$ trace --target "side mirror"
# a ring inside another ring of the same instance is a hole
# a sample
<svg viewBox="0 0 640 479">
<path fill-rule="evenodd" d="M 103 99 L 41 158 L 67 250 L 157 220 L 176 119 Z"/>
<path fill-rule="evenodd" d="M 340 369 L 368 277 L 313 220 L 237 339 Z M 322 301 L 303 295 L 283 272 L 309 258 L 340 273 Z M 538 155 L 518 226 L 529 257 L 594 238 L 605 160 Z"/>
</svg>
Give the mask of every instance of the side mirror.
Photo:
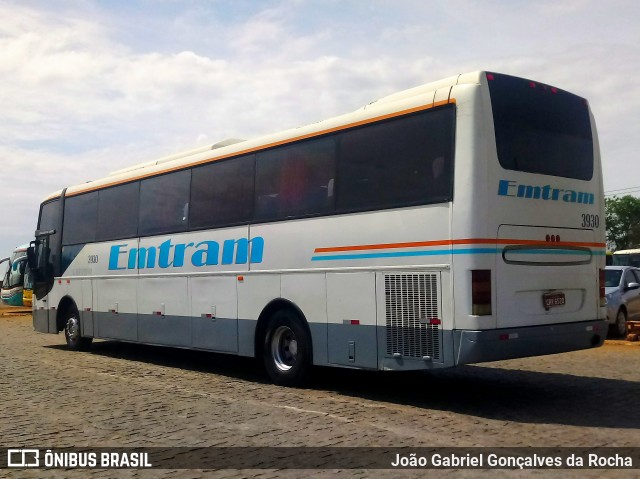
<svg viewBox="0 0 640 479">
<path fill-rule="evenodd" d="M 29 246 L 27 250 L 27 261 L 29 268 L 34 272 L 37 268 L 37 260 L 35 252 L 35 246 Z"/>
<path fill-rule="evenodd" d="M 625 289 L 628 290 L 632 290 L 639 289 L 640 287 L 640 283 L 634 282 L 630 282 Z"/>
</svg>

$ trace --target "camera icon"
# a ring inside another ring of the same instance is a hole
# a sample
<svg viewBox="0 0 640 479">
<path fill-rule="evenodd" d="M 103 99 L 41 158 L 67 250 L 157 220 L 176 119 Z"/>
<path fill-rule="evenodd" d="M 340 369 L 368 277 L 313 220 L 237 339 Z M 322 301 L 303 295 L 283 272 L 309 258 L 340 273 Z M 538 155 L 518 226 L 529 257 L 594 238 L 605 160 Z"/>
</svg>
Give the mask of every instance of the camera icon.
<svg viewBox="0 0 640 479">
<path fill-rule="evenodd" d="M 7 467 L 23 468 L 38 467 L 40 463 L 39 458 L 39 449 L 8 449 L 7 454 Z"/>
</svg>

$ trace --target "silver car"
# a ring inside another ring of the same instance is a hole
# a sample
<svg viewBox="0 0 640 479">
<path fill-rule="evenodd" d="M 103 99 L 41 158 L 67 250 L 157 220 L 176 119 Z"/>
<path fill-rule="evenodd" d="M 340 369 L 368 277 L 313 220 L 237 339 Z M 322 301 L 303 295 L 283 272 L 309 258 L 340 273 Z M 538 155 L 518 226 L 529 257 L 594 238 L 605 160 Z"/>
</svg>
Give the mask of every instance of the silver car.
<svg viewBox="0 0 640 479">
<path fill-rule="evenodd" d="M 611 332 L 618 336 L 623 336 L 626 331 L 626 320 L 640 320 L 640 270 L 636 268 L 628 266 L 607 266 L 605 273 L 605 289 L 607 301 L 607 318 L 610 324 Z"/>
</svg>

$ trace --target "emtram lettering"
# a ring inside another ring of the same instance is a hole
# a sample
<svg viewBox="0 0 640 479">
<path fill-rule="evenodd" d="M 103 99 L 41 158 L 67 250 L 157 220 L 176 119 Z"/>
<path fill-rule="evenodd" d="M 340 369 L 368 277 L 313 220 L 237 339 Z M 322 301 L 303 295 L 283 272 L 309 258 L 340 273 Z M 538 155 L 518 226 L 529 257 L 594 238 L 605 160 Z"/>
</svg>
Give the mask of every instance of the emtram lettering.
<svg viewBox="0 0 640 479">
<path fill-rule="evenodd" d="M 551 185 L 532 185 L 520 184 L 515 181 L 502 179 L 499 181 L 497 195 L 502 196 L 515 197 L 520 198 L 559 201 L 570 203 L 588 204 L 589 205 L 594 204 L 595 200 L 595 196 L 593 193 L 576 191 L 568 189 L 556 188 Z"/>
<path fill-rule="evenodd" d="M 128 243 L 111 245 L 108 266 L 109 270 L 140 269 L 152 269 L 157 266 L 162 269 L 183 267 L 188 260 L 195 267 L 211 266 L 221 264 L 245 264 L 249 261 L 253 263 L 262 263 L 264 248 L 264 238 L 256 237 L 249 240 L 245 238 L 224 240 L 221 256 L 220 254 L 220 243 L 210 240 L 197 243 L 174 243 L 169 239 L 156 246 L 128 248 Z"/>
</svg>

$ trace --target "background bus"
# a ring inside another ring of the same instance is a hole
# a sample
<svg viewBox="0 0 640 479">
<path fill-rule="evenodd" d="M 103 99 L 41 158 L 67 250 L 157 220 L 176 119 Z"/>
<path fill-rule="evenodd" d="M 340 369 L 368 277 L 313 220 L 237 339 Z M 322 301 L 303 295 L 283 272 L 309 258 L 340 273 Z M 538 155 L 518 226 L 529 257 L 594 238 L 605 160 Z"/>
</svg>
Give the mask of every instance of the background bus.
<svg viewBox="0 0 640 479">
<path fill-rule="evenodd" d="M 27 266 L 27 249 L 29 245 L 23 245 L 14 250 L 9 259 L 9 267 L 4 276 L 0 293 L 0 299 L 5 304 L 15 306 L 23 306 L 23 294 L 25 270 Z"/>
<path fill-rule="evenodd" d="M 615 251 L 612 256 L 612 265 L 621 266 L 631 266 L 640 268 L 640 249 L 629 249 L 623 250 Z"/>
<path fill-rule="evenodd" d="M 42 332 L 63 332 L 71 349 L 87 349 L 93 337 L 222 352 L 261 358 L 272 380 L 287 385 L 303 380 L 312 365 L 391 370 L 429 369 L 594 347 L 602 344 L 607 331 L 604 285 L 605 246 L 602 179 L 597 136 L 587 101 L 549 85 L 495 73 L 476 72 L 449 78 L 386 97 L 350 114 L 249 141 L 230 141 L 126 169 L 101 179 L 57 191 L 43 202 L 31 258 L 35 274 L 34 328 Z"/>
</svg>

